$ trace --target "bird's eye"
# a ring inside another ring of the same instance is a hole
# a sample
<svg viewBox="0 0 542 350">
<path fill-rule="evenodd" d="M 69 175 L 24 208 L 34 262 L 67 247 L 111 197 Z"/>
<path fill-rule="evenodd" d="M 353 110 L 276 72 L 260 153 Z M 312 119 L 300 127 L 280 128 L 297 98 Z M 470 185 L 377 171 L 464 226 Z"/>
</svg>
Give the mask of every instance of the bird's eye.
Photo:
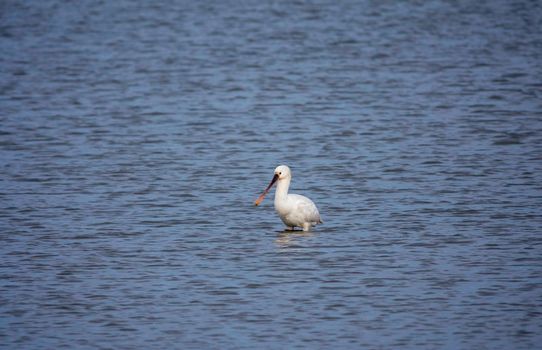
<svg viewBox="0 0 542 350">
<path fill-rule="evenodd" d="M 279 172 L 279 176 L 280 175 L 283 173 Z"/>
</svg>

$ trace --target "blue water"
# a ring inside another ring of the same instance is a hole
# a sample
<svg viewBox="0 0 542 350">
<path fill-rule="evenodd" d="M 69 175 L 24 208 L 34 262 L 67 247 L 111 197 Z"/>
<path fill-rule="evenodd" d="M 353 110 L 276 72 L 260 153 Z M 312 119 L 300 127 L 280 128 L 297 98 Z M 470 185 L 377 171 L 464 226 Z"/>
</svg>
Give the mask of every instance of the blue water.
<svg viewBox="0 0 542 350">
<path fill-rule="evenodd" d="M 542 8 L 538 1 L 356 1 L 214 2 L 158 1 L 148 4 L 126 1 L 1 1 L 0 15 L 0 349 L 68 348 L 291 349 L 534 349 L 542 342 Z M 272 193 L 257 209 L 252 202 L 265 188 L 278 164 L 289 164 L 293 173 L 292 191 L 310 197 L 317 205 L 325 223 L 309 233 L 287 233 L 273 209 Z"/>
</svg>

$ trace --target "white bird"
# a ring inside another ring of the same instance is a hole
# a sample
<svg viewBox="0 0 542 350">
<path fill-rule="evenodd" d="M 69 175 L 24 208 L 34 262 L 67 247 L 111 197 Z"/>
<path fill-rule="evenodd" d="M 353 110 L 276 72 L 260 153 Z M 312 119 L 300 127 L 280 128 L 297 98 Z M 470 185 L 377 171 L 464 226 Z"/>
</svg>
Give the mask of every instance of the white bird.
<svg viewBox="0 0 542 350">
<path fill-rule="evenodd" d="M 274 171 L 274 175 L 269 185 L 260 196 L 256 199 L 255 204 L 257 206 L 262 202 L 265 196 L 274 184 L 278 180 L 277 188 L 275 194 L 274 206 L 279 216 L 289 230 L 294 230 L 295 227 L 301 227 L 305 231 L 310 231 L 312 225 L 323 223 L 320 217 L 319 211 L 313 201 L 304 196 L 295 194 L 288 194 L 289 185 L 292 177 L 290 168 L 285 165 L 279 165 Z"/>
</svg>

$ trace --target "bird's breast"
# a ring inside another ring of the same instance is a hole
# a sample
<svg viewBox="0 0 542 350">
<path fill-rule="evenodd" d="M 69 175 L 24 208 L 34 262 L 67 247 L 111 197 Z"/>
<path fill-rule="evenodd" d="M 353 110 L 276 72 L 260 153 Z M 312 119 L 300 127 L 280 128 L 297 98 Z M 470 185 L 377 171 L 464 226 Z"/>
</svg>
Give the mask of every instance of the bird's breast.
<svg viewBox="0 0 542 350">
<path fill-rule="evenodd" d="M 284 199 L 282 200 L 275 200 L 274 207 L 275 205 L 275 209 L 279 215 L 280 216 L 282 217 L 288 215 L 292 210 L 292 204 L 287 201 L 289 200 Z"/>
</svg>

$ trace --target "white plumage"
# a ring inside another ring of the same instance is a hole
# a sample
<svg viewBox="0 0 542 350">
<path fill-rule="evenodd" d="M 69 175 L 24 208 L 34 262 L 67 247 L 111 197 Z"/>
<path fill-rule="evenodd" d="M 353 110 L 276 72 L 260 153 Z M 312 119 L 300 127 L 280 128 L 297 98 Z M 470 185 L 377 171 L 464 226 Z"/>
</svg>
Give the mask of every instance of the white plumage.
<svg viewBox="0 0 542 350">
<path fill-rule="evenodd" d="M 280 218 L 291 231 L 296 227 L 301 227 L 305 231 L 309 231 L 313 225 L 322 223 L 319 212 L 315 204 L 308 198 L 304 196 L 295 194 L 287 194 L 292 177 L 290 168 L 285 165 L 280 165 L 275 169 L 273 178 L 266 189 L 259 198 L 255 201 L 255 205 L 259 205 L 275 182 L 278 182 L 275 194 L 274 206 Z"/>
</svg>

